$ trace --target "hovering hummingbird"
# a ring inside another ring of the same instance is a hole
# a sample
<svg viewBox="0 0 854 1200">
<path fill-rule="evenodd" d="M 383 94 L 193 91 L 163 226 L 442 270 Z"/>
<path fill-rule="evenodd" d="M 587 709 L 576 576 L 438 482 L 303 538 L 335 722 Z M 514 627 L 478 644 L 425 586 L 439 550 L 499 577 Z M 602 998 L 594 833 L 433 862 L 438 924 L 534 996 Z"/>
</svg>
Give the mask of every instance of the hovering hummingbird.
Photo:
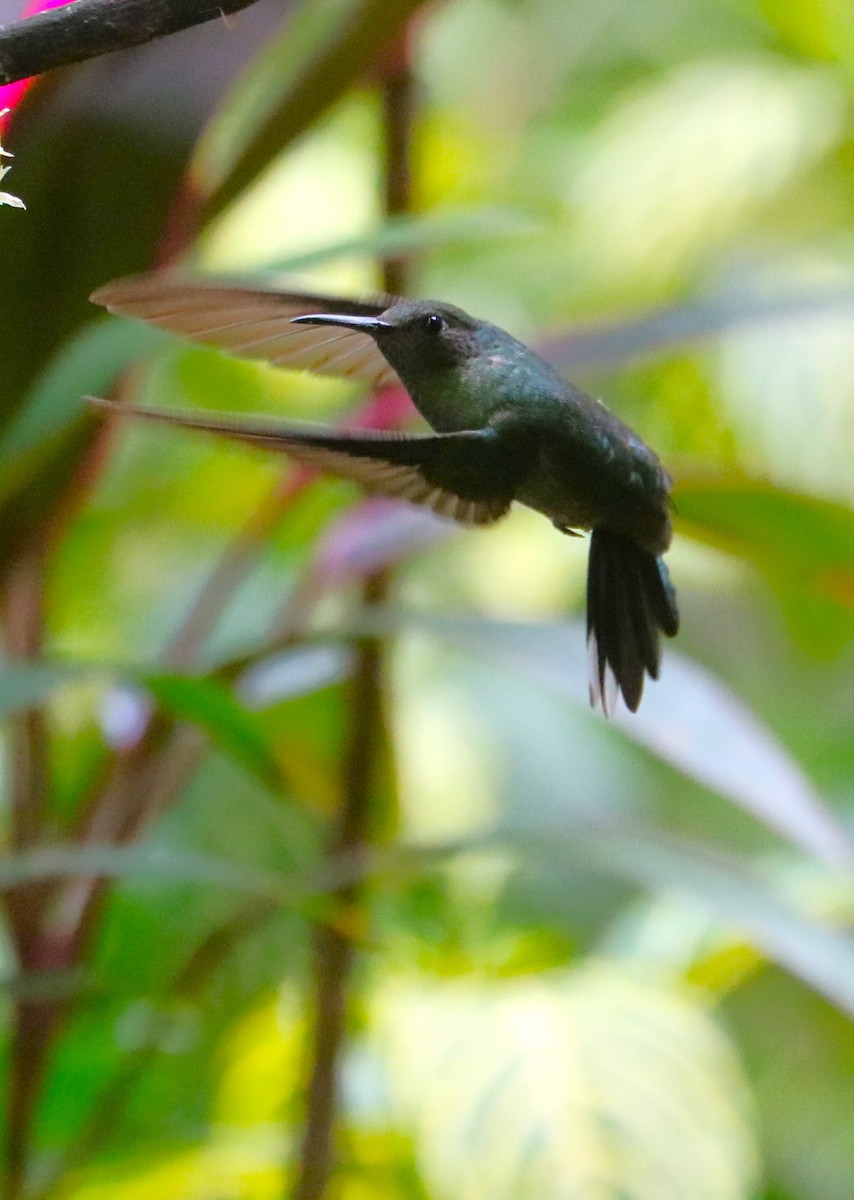
<svg viewBox="0 0 854 1200">
<path fill-rule="evenodd" d="M 116 281 L 96 290 L 91 299 L 113 312 L 135 317 L 195 340 L 280 366 L 363 380 L 374 386 L 402 384 L 434 432 L 427 434 L 369 431 L 335 431 L 309 425 L 225 415 L 122 406 L 122 410 L 287 453 L 297 460 L 355 481 L 367 491 L 406 499 L 466 525 L 490 525 L 503 517 L 515 500 L 547 516 L 560 532 L 591 531 L 587 587 L 587 637 L 591 660 L 590 699 L 608 714 L 615 702 L 617 685 L 630 711 L 639 707 L 645 674 L 657 679 L 660 659 L 659 634 L 676 635 L 679 621 L 674 591 L 662 556 L 671 543 L 670 480 L 655 454 L 602 404 L 563 379 L 548 363 L 506 332 L 445 303 L 385 297 L 373 303 L 249 288 L 150 274 Z"/>
</svg>

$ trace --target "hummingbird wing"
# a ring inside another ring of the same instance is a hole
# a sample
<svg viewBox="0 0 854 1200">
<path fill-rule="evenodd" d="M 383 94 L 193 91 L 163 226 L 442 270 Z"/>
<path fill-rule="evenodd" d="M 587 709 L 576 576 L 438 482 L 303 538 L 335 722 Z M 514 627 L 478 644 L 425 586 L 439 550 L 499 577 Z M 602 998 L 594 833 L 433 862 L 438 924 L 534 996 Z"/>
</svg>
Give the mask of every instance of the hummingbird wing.
<svg viewBox="0 0 854 1200">
<path fill-rule="evenodd" d="M 438 514 L 464 524 L 483 525 L 497 521 L 507 513 L 520 479 L 529 466 L 528 457 L 500 427 L 441 434 L 408 435 L 389 431 L 331 431 L 316 426 L 210 413 L 135 407 L 91 397 L 93 404 L 120 413 L 197 429 L 256 446 L 283 452 L 300 462 L 356 482 L 369 492 L 403 499 L 429 507 Z"/>
<path fill-rule="evenodd" d="M 377 317 L 395 301 L 389 296 L 366 302 L 238 286 L 222 281 L 193 281 L 167 274 L 151 273 L 119 279 L 96 290 L 89 299 L 115 313 L 137 318 L 195 341 L 278 366 L 364 381 L 374 386 L 400 384 L 398 377 L 368 334 L 329 325 L 291 325 L 292 317 L 322 313 Z"/>
</svg>

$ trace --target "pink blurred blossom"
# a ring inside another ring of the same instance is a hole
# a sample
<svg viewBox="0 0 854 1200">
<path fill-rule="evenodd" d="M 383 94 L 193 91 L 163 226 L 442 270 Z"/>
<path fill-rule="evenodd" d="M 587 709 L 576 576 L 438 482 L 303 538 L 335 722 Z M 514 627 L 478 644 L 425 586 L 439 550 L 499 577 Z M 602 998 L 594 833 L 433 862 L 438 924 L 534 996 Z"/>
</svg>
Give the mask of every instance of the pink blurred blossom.
<svg viewBox="0 0 854 1200">
<path fill-rule="evenodd" d="M 0 110 L 5 109 L 9 110 L 0 120 L 0 132 L 5 131 L 14 116 L 14 111 L 23 98 L 26 92 L 37 77 L 33 77 L 9 84 L 0 86 Z M 50 9 L 66 4 L 70 0 L 30 0 L 30 3 L 24 5 L 20 14 L 22 19 Z"/>
</svg>

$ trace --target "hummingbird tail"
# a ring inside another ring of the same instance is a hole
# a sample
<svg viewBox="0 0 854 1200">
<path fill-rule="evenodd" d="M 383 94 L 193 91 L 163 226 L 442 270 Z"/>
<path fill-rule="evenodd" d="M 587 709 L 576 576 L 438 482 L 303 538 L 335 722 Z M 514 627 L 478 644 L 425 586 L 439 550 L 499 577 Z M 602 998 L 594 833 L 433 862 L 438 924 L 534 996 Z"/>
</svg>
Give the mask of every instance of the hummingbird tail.
<svg viewBox="0 0 854 1200">
<path fill-rule="evenodd" d="M 637 710 L 641 698 L 645 673 L 655 680 L 658 676 L 660 657 L 659 635 L 673 636 L 677 633 L 679 620 L 675 593 L 664 561 L 625 537 L 604 529 L 595 529 L 591 538 L 588 568 L 587 597 L 587 637 L 591 660 L 590 675 L 590 697 L 592 706 L 600 703 L 606 716 L 613 712 L 618 688 L 632 713 Z"/>
</svg>

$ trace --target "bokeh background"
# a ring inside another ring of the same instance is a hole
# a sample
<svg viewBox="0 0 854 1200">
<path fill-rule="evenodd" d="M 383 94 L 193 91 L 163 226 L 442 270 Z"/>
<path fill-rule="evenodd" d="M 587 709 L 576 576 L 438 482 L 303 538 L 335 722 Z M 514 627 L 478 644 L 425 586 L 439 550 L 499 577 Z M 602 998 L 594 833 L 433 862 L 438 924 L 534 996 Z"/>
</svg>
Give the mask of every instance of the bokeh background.
<svg viewBox="0 0 854 1200">
<path fill-rule="evenodd" d="M 1 209 L 0 562 L 5 656 L 0 675 L 4 778 L 0 1016 L 8 1197 L 233 1200 L 310 1194 L 301 1142 L 308 1081 L 318 1069 L 317 1011 L 330 999 L 318 963 L 341 967 L 335 1158 L 330 1194 L 353 1200 L 850 1200 L 854 1167 L 854 881 L 854 475 L 854 9 L 842 0 L 409 0 L 261 2 L 230 18 L 39 80 L 8 117 L 3 144 L 17 156 L 7 182 L 28 210 Z M 678 533 L 670 557 L 684 624 L 638 714 L 607 721 L 587 708 L 582 607 L 587 548 L 521 509 L 492 532 L 464 531 L 260 454 L 175 430 L 96 421 L 81 402 L 85 394 L 339 422 L 417 421 L 400 399 L 235 360 L 97 312 L 86 296 L 109 278 L 167 263 L 354 295 L 398 284 L 458 304 L 537 345 L 574 381 L 603 398 L 655 447 L 674 475 Z M 341 811 L 359 818 L 348 839 Z"/>
</svg>

